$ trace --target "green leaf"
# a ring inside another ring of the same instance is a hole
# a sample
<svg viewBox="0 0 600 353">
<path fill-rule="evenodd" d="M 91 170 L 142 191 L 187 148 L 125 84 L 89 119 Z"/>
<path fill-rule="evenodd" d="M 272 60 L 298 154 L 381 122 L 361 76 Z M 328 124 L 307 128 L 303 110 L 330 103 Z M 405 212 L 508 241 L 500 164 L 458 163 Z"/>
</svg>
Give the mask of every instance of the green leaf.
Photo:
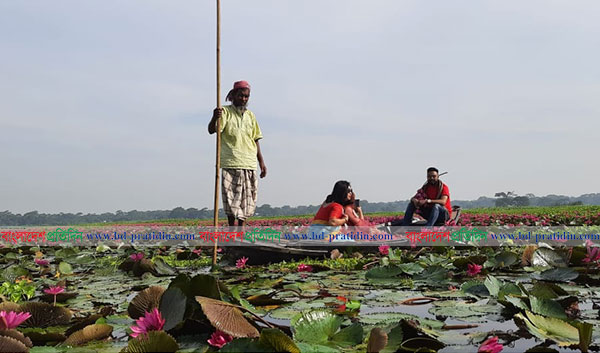
<svg viewBox="0 0 600 353">
<path fill-rule="evenodd" d="M 69 263 L 62 261 L 64 262 L 60 262 L 58 269 L 61 274 L 68 275 L 73 274 L 73 270 L 71 265 Z"/>
<path fill-rule="evenodd" d="M 538 298 L 534 296 L 530 296 L 530 300 L 531 310 L 534 313 L 546 316 L 551 317 L 562 319 L 567 319 L 567 315 L 566 315 L 564 310 L 559 303 L 554 301 L 550 299 Z"/>
<path fill-rule="evenodd" d="M 165 321 L 164 330 L 169 330 L 175 327 L 184 320 L 187 303 L 187 298 L 180 288 L 174 287 L 166 290 L 162 295 L 160 300 L 159 309 Z"/>
<path fill-rule="evenodd" d="M 479 297 L 487 297 L 489 296 L 489 292 L 487 288 L 482 282 L 474 280 L 473 280 L 466 282 L 461 286 L 461 290 L 463 293 Z"/>
<path fill-rule="evenodd" d="M 554 250 L 547 248 L 538 248 L 534 253 L 532 257 L 532 266 L 553 267 L 567 267 L 568 265 L 567 261 L 565 257 Z"/>
<path fill-rule="evenodd" d="M 386 346 L 380 353 L 392 353 L 396 352 L 401 345 L 404 340 L 403 330 L 400 324 L 396 324 L 388 333 L 388 342 Z"/>
<path fill-rule="evenodd" d="M 358 323 L 353 323 L 353 324 L 343 329 L 338 332 L 331 338 L 331 342 L 335 343 L 335 344 L 340 346 L 347 347 L 353 346 L 361 343 L 363 338 L 363 327 Z"/>
<path fill-rule="evenodd" d="M 298 341 L 311 343 L 324 344 L 337 332 L 341 325 L 343 318 L 324 310 L 317 310 L 303 313 L 293 318 L 291 322 L 291 325 L 294 330 L 294 339 Z"/>
<path fill-rule="evenodd" d="M 278 329 L 269 329 L 267 328 L 262 330 L 259 339 L 259 343 L 264 346 L 270 347 L 277 352 L 300 353 L 300 350 L 293 340 L 280 330 Z"/>
<path fill-rule="evenodd" d="M 578 272 L 570 268 L 557 268 L 553 269 L 547 270 L 539 274 L 535 274 L 531 277 L 537 278 L 535 279 L 555 282 L 568 282 L 575 279 L 579 276 Z"/>
<path fill-rule="evenodd" d="M 339 350 L 335 348 L 322 345 L 301 342 L 297 344 L 302 353 L 340 353 L 340 350 Z M 239 352 L 243 352 L 241 349 L 240 351 L 236 351 Z"/>
<path fill-rule="evenodd" d="M 502 286 L 498 294 L 498 298 L 499 300 L 503 300 L 507 295 L 512 295 L 519 296 L 523 294 L 520 288 L 516 285 L 512 283 L 507 283 Z"/>
<path fill-rule="evenodd" d="M 593 325 L 589 323 L 583 322 L 572 322 L 577 327 L 579 334 L 579 347 L 582 352 L 587 352 L 590 345 L 592 341 Z"/>
<path fill-rule="evenodd" d="M 493 276 L 492 275 L 488 275 L 484 282 L 484 284 L 488 291 L 490 295 L 495 297 L 498 296 L 499 291 L 503 284 L 503 283 Z"/>
<path fill-rule="evenodd" d="M 176 352 L 179 348 L 178 344 L 172 336 L 163 331 L 149 331 L 147 334 L 141 335 L 134 339 L 128 340 L 128 346 L 123 350 L 129 353 L 138 352 Z"/>
<path fill-rule="evenodd" d="M 155 269 L 158 275 L 173 275 L 177 272 L 175 268 L 167 264 L 164 260 L 160 258 L 156 258 L 153 262 L 155 267 Z"/>
<path fill-rule="evenodd" d="M 509 267 L 516 263 L 517 262 L 519 258 L 517 254 L 513 252 L 509 251 L 503 251 L 495 257 L 495 259 L 496 263 L 494 267 L 498 267 L 502 268 Z"/>
<path fill-rule="evenodd" d="M 421 272 L 425 269 L 417 263 L 411 262 L 413 263 L 405 263 L 397 265 L 403 272 L 409 275 L 413 275 Z"/>
<path fill-rule="evenodd" d="M 541 282 L 536 282 L 533 286 L 529 291 L 530 294 L 539 298 L 550 299 L 554 299 L 563 296 L 567 296 L 569 292 L 567 292 L 559 286 L 553 283 Z"/>
<path fill-rule="evenodd" d="M 515 297 L 510 295 L 506 295 L 503 300 L 499 300 L 500 303 L 510 308 L 509 304 L 517 308 L 525 311 L 529 310 L 529 307 L 523 299 L 524 298 Z"/>
<path fill-rule="evenodd" d="M 405 273 L 403 269 L 397 266 L 387 266 L 383 267 L 377 267 L 370 270 L 365 273 L 365 278 L 370 279 L 385 279 L 394 278 L 403 273 Z"/>
<path fill-rule="evenodd" d="M 549 318 L 526 311 L 526 317 L 519 313 L 514 316 L 524 321 L 530 333 L 543 340 L 550 339 L 557 343 L 560 346 L 579 345 L 579 332 L 577 328 L 562 320 L 555 318 Z"/>
</svg>

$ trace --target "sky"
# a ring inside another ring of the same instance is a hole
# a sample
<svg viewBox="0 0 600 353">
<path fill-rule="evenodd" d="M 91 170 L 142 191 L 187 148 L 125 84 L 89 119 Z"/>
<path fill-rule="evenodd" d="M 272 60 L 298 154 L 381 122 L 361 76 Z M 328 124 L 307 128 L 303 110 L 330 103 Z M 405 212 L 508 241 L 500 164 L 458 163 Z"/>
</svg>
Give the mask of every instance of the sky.
<svg viewBox="0 0 600 353">
<path fill-rule="evenodd" d="M 260 143 L 269 174 L 259 182 L 259 204 L 296 206 L 321 203 L 338 179 L 350 180 L 359 199 L 377 202 L 409 199 L 423 183 L 430 165 L 449 173 L 441 178 L 449 186 L 452 199 L 468 200 L 502 191 L 539 195 L 558 194 L 573 196 L 600 191 L 597 185 L 600 119 L 600 2 L 593 0 L 409 1 L 387 0 L 359 1 L 222 0 L 221 95 L 223 99 L 235 80 L 248 80 L 252 86 L 250 104 L 265 137 Z M 215 170 L 215 135 L 207 134 L 207 124 L 216 105 L 216 1 L 160 0 L 32 0 L 24 1 L 0 0 L 0 211 L 58 213 L 172 209 L 176 207 L 213 208 Z"/>
</svg>

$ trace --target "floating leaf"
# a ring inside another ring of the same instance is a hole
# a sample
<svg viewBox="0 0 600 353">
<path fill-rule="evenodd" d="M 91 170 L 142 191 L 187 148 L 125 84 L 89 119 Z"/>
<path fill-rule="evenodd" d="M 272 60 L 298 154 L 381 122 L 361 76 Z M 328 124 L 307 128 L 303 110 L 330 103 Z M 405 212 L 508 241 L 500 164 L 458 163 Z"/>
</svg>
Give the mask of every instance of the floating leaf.
<svg viewBox="0 0 600 353">
<path fill-rule="evenodd" d="M 114 327 L 104 324 L 94 324 L 87 326 L 81 330 L 75 332 L 68 337 L 64 342 L 65 345 L 74 346 L 82 345 L 88 342 L 95 340 L 100 340 L 110 336 Z"/>
<path fill-rule="evenodd" d="M 312 343 L 327 343 L 332 336 L 337 332 L 341 325 L 343 318 L 323 310 L 316 310 L 303 313 L 292 319 L 291 324 L 294 334 L 294 339 L 297 341 Z"/>
<path fill-rule="evenodd" d="M 187 307 L 187 298 L 179 287 L 173 287 L 166 290 L 161 296 L 159 306 L 159 310 L 165 321 L 164 329 L 167 331 L 175 327 L 183 321 L 184 321 Z"/>
<path fill-rule="evenodd" d="M 270 295 L 266 294 L 263 294 L 259 295 L 251 296 L 245 299 L 254 306 L 262 306 L 277 305 L 281 305 L 287 303 L 287 301 L 279 299 L 275 299 Z"/>
<path fill-rule="evenodd" d="M 42 328 L 50 326 L 69 324 L 72 315 L 70 310 L 64 307 L 51 305 L 51 304 L 39 302 L 28 302 L 21 305 L 21 311 L 30 313 L 31 317 L 24 322 L 24 326 L 29 327 L 38 327 Z"/>
<path fill-rule="evenodd" d="M 530 300 L 531 310 L 534 313 L 546 316 L 551 317 L 562 319 L 567 319 L 567 315 L 566 315 L 564 310 L 560 304 L 550 299 L 538 298 L 534 296 L 530 296 Z"/>
<path fill-rule="evenodd" d="M 144 316 L 145 312 L 151 312 L 153 308 L 158 308 L 161 296 L 165 292 L 165 288 L 160 286 L 152 286 L 138 293 L 136 296 L 130 303 L 127 310 L 130 317 L 134 320 Z"/>
<path fill-rule="evenodd" d="M 532 266 L 551 267 L 567 267 L 568 265 L 566 257 L 554 250 L 547 248 L 543 247 L 537 249 L 534 253 L 532 257 Z"/>
<path fill-rule="evenodd" d="M 128 346 L 122 352 L 131 353 L 154 352 L 175 352 L 179 350 L 179 346 L 173 337 L 163 331 L 149 331 L 147 334 L 141 335 L 134 339 L 128 340 Z"/>
<path fill-rule="evenodd" d="M 510 295 L 506 295 L 503 300 L 499 300 L 500 303 L 510 308 L 510 304 L 516 308 L 523 310 L 529 310 L 529 307 L 522 298 L 516 297 Z"/>
<path fill-rule="evenodd" d="M 363 327 L 358 323 L 354 323 L 349 326 L 342 329 L 333 336 L 330 340 L 333 343 L 339 346 L 346 347 L 354 346 L 361 343 L 363 338 Z"/>
<path fill-rule="evenodd" d="M 163 259 L 157 257 L 154 261 L 154 266 L 155 270 L 158 275 L 167 275 L 167 276 L 176 274 L 177 272 L 176 268 L 173 267 L 166 263 Z"/>
<path fill-rule="evenodd" d="M 473 280 L 471 281 L 465 282 L 461 287 L 461 291 L 466 294 L 468 294 L 479 297 L 487 297 L 489 296 L 489 292 L 486 286 L 480 281 Z"/>
<path fill-rule="evenodd" d="M 488 291 L 491 296 L 497 297 L 501 287 L 504 284 L 495 277 L 491 275 L 488 275 L 485 280 L 484 284 Z"/>
<path fill-rule="evenodd" d="M 534 274 L 533 277 L 539 280 L 542 280 L 556 282 L 568 282 L 575 279 L 579 276 L 578 272 L 570 268 L 554 268 L 556 269 L 551 269 L 544 271 L 538 275 L 539 274 Z"/>
<path fill-rule="evenodd" d="M 397 265 L 403 272 L 409 275 L 413 275 L 421 272 L 425 269 L 420 265 L 417 263 L 414 262 L 410 263 L 405 263 Z"/>
<path fill-rule="evenodd" d="M 523 294 L 521 288 L 518 286 L 512 283 L 506 283 L 501 287 L 499 292 L 498 293 L 498 299 L 500 300 L 504 300 L 507 295 L 510 295 L 519 296 Z"/>
<path fill-rule="evenodd" d="M 22 343 L 27 347 L 29 348 L 33 347 L 33 344 L 30 338 L 26 337 L 23 333 L 14 329 L 9 329 L 11 330 L 0 330 L 0 336 L 9 337 L 17 340 Z"/>
<path fill-rule="evenodd" d="M 73 270 L 71 265 L 69 263 L 62 261 L 64 262 L 60 262 L 58 266 L 58 270 L 61 274 L 66 275 L 68 275 L 73 274 Z"/>
<path fill-rule="evenodd" d="M 519 257 L 516 253 L 509 251 L 503 251 L 494 258 L 494 259 L 496 263 L 494 267 L 504 268 L 509 267 L 517 263 L 519 259 Z"/>
<path fill-rule="evenodd" d="M 259 343 L 265 346 L 271 347 L 274 351 L 279 352 L 296 353 L 300 353 L 300 350 L 293 340 L 279 329 L 267 329 L 262 330 L 260 334 Z"/>
<path fill-rule="evenodd" d="M 365 278 L 370 279 L 386 279 L 395 278 L 399 275 L 405 273 L 400 267 L 394 266 L 385 266 L 383 267 L 377 267 L 370 270 L 365 273 Z"/>
<path fill-rule="evenodd" d="M 26 345 L 19 341 L 13 338 L 5 336 L 0 336 L 0 352 L 13 352 L 17 353 L 24 352 L 29 352 L 29 348 Z"/>
<path fill-rule="evenodd" d="M 395 326 L 391 328 L 387 334 L 387 344 L 385 348 L 380 353 L 393 353 L 397 351 L 400 347 L 404 339 L 404 333 L 400 324 L 396 324 Z M 439 329 L 444 324 L 440 323 Z"/>
<path fill-rule="evenodd" d="M 441 342 L 432 338 L 424 337 L 416 337 L 407 340 L 402 343 L 401 348 L 408 351 L 417 352 L 436 352 L 446 346 Z"/>
<path fill-rule="evenodd" d="M 567 292 L 559 286 L 553 283 L 541 282 L 536 282 L 533 286 L 529 291 L 530 294 L 539 298 L 550 299 L 554 299 L 559 297 L 568 295 L 568 292 Z"/>
<path fill-rule="evenodd" d="M 248 322 L 241 311 L 234 305 L 221 301 L 210 298 L 200 296 L 196 296 L 196 300 L 200 304 L 205 315 L 214 327 L 234 337 L 259 337 L 259 333 L 257 329 Z"/>
<path fill-rule="evenodd" d="M 526 311 L 526 317 L 519 313 L 514 316 L 524 321 L 530 333 L 541 339 L 550 339 L 556 342 L 560 346 L 578 345 L 579 341 L 579 332 L 577 328 L 562 320 L 555 318 L 549 318 L 531 313 L 530 311 Z"/>
<path fill-rule="evenodd" d="M 340 353 L 340 350 L 337 349 L 332 347 L 317 344 L 304 342 L 299 342 L 298 345 L 302 353 Z M 240 352 L 242 351 L 237 351 Z"/>
</svg>

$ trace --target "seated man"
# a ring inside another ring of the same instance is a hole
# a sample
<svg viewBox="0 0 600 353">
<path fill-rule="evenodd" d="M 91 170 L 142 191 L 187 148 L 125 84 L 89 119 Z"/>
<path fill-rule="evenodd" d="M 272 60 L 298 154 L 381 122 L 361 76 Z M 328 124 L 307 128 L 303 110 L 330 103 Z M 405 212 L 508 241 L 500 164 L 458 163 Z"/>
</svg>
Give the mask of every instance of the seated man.
<svg viewBox="0 0 600 353">
<path fill-rule="evenodd" d="M 416 211 L 427 220 L 426 226 L 443 225 L 449 219 L 452 212 L 449 190 L 447 186 L 439 178 L 439 170 L 433 167 L 427 168 L 427 181 L 423 186 L 411 200 L 406 210 L 402 224 L 404 226 L 411 226 L 413 216 Z"/>
</svg>

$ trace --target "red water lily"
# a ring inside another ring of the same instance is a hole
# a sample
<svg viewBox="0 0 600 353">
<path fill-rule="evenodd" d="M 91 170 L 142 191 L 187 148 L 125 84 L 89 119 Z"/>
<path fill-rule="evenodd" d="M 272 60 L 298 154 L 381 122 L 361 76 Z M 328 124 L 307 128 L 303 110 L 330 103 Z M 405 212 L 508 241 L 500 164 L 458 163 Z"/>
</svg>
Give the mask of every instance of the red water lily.
<svg viewBox="0 0 600 353">
<path fill-rule="evenodd" d="M 131 326 L 130 329 L 134 332 L 130 335 L 135 338 L 142 334 L 146 334 L 150 331 L 159 331 L 163 329 L 166 320 L 162 318 L 161 314 L 157 308 L 155 308 L 150 312 L 146 311 L 144 316 L 136 320 L 136 325 Z"/>
<path fill-rule="evenodd" d="M 200 256 L 202 251 L 201 249 L 196 249 L 192 250 L 192 253 L 197 254 L 195 255 Z"/>
<path fill-rule="evenodd" d="M 312 266 L 304 264 L 299 264 L 297 268 L 297 271 L 300 272 L 312 272 L 313 270 Z"/>
<path fill-rule="evenodd" d="M 499 337 L 496 336 L 489 338 L 485 341 L 481 345 L 478 350 L 478 353 L 497 353 L 503 350 L 503 348 L 504 348 L 502 344 L 498 343 L 498 338 Z"/>
<path fill-rule="evenodd" d="M 210 345 L 217 347 L 220 349 L 221 348 L 225 345 L 233 340 L 233 337 L 226 333 L 218 330 L 216 330 L 207 341 Z"/>
<path fill-rule="evenodd" d="M 381 255 L 386 256 L 390 253 L 389 252 L 390 247 L 391 246 L 382 244 L 382 245 L 379 246 L 378 249 Z"/>
<path fill-rule="evenodd" d="M 472 276 L 474 276 L 480 273 L 482 269 L 482 267 L 481 265 L 473 264 L 468 264 L 467 275 Z"/>
<path fill-rule="evenodd" d="M 12 311 L 0 311 L 0 330 L 8 330 L 13 329 L 17 327 L 26 320 L 32 316 L 29 312 L 19 312 L 19 313 Z"/>
<path fill-rule="evenodd" d="M 249 259 L 250 258 L 244 257 L 242 257 L 236 261 L 236 268 L 241 269 L 245 268 L 246 266 L 246 264 Z"/>
<path fill-rule="evenodd" d="M 54 304 L 52 305 L 56 306 L 56 299 L 57 295 L 63 292 L 64 292 L 64 287 L 60 286 L 52 286 L 47 289 L 44 289 L 44 293 L 49 294 L 54 296 Z"/>
<path fill-rule="evenodd" d="M 138 262 L 140 261 L 144 258 L 144 254 L 141 252 L 140 252 L 136 254 L 135 253 L 130 255 L 130 260 L 131 258 L 134 262 Z"/>
<path fill-rule="evenodd" d="M 34 261 L 37 265 L 42 266 L 46 266 L 50 263 L 49 262 L 48 260 L 40 259 L 35 259 Z"/>
<path fill-rule="evenodd" d="M 581 261 L 587 263 L 588 263 L 600 261 L 600 247 L 596 247 L 592 246 L 593 243 L 588 240 L 586 243 L 586 248 L 587 252 L 586 257 Z"/>
</svg>

